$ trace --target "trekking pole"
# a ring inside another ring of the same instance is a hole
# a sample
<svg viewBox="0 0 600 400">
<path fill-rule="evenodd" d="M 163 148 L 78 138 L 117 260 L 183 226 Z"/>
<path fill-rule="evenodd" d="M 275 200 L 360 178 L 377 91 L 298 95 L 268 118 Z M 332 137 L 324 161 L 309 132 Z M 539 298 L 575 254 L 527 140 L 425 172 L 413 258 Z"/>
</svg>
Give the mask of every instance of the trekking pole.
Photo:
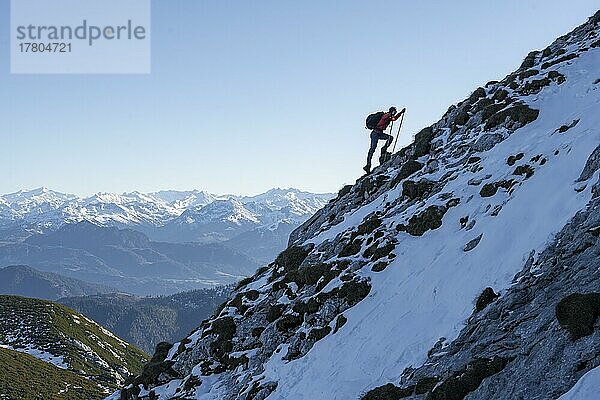
<svg viewBox="0 0 600 400">
<path fill-rule="evenodd" d="M 399 138 L 400 131 L 402 126 L 405 113 L 405 111 L 402 115 L 398 129 L 398 131 L 395 140 L 392 152 L 393 155 L 395 153 L 395 149 Z"/>
</svg>

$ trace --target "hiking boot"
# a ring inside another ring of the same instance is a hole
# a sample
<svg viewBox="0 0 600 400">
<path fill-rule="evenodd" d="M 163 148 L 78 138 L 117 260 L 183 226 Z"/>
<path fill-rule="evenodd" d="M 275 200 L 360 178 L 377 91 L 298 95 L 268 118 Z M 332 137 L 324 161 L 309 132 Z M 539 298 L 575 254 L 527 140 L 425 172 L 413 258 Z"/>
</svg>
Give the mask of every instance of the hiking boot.
<svg viewBox="0 0 600 400">
<path fill-rule="evenodd" d="M 391 159 L 392 154 L 389 152 L 382 152 L 379 159 L 380 164 L 383 164 Z"/>
</svg>

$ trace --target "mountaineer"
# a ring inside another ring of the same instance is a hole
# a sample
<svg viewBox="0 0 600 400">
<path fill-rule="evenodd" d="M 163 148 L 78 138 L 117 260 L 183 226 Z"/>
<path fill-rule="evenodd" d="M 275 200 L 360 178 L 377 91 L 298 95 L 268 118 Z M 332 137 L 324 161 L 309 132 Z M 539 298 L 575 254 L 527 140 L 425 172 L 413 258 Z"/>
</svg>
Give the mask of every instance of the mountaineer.
<svg viewBox="0 0 600 400">
<path fill-rule="evenodd" d="M 404 115 L 406 108 L 403 108 L 398 114 L 396 107 L 391 106 L 387 113 L 382 111 L 368 116 L 366 122 L 366 127 L 371 130 L 370 139 L 370 146 L 367 157 L 367 164 L 363 169 L 368 175 L 371 171 L 371 161 L 380 139 L 386 141 L 381 151 L 380 164 L 386 161 L 390 155 L 387 151 L 388 147 L 393 143 L 393 135 L 383 133 L 392 122 L 397 120 Z"/>
</svg>

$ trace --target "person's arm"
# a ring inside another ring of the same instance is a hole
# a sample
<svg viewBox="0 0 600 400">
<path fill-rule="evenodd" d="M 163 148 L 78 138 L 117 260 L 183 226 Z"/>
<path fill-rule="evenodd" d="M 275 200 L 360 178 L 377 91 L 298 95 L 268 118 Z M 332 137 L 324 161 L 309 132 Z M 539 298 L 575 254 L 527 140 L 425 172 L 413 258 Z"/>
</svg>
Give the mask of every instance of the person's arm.
<svg viewBox="0 0 600 400">
<path fill-rule="evenodd" d="M 394 121 L 398 120 L 405 112 L 406 110 L 406 108 L 403 108 L 400 112 L 395 115 L 392 119 Z"/>
</svg>

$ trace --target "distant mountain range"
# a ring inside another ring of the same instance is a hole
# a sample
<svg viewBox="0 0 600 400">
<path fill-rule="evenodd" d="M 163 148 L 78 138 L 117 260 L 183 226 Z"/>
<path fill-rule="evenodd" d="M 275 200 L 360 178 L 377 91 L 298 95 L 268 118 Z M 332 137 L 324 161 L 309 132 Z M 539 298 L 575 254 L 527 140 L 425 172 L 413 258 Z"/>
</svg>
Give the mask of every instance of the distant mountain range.
<svg viewBox="0 0 600 400">
<path fill-rule="evenodd" d="M 64 297 L 95 295 L 116 292 L 117 290 L 108 286 L 84 282 L 76 279 L 66 277 L 53 273 L 38 271 L 28 266 L 19 265 L 0 268 L 0 293 L 49 300 L 54 300 Z"/>
<path fill-rule="evenodd" d="M 174 342 L 190 333 L 201 321 L 210 317 L 214 310 L 227 299 L 232 287 L 226 286 L 216 288 L 195 290 L 162 297 L 138 297 L 120 293 L 62 298 L 57 301 L 78 311 L 94 320 L 127 341 L 152 354 L 158 342 L 166 341 Z"/>
<path fill-rule="evenodd" d="M 80 197 L 51 190 L 47 188 L 40 188 L 0 196 L 0 227 L 5 229 L 23 227 L 31 230 L 44 231 L 57 229 L 65 224 L 86 221 L 102 226 L 110 226 L 134 228 L 138 227 L 151 228 L 146 231 L 153 238 L 153 228 L 185 226 L 205 233 L 204 226 L 223 222 L 226 228 L 244 226 L 248 228 L 271 225 L 283 221 L 290 223 L 301 223 L 308 217 L 324 206 L 333 196 L 329 194 L 315 194 L 293 189 L 273 189 L 256 196 L 216 195 L 197 190 L 189 191 L 164 191 L 149 193 L 134 192 L 121 194 L 101 193 L 88 197 Z M 158 235 L 164 236 L 164 233 L 159 231 Z"/>
<path fill-rule="evenodd" d="M 27 265 L 45 273 L 55 273 L 61 276 L 111 287 L 118 291 L 139 295 L 173 294 L 182 291 L 232 283 L 253 273 L 258 267 L 267 263 L 285 247 L 290 233 L 334 197 L 329 194 L 314 194 L 294 189 L 273 189 L 256 196 L 217 195 L 201 191 L 164 191 L 146 194 L 137 192 L 120 194 L 104 193 L 85 198 L 41 188 L 0 196 L 0 267 L 15 265 Z M 63 281 L 55 276 L 49 280 L 62 283 L 53 289 L 46 288 L 41 297 L 55 299 L 63 289 L 66 296 L 88 294 L 66 289 Z M 15 292 L 8 289 L 6 293 L 24 294 L 36 297 L 36 292 Z M 34 277 L 38 280 L 48 280 L 47 275 Z"/>
<path fill-rule="evenodd" d="M 205 244 L 153 242 L 143 233 L 130 229 L 98 226 L 88 222 L 81 222 L 76 224 L 66 224 L 57 230 L 41 234 L 35 234 L 22 241 L 0 245 L 0 265 L 28 265 L 40 271 L 53 273 L 87 282 L 91 282 L 116 288 L 118 291 L 141 295 L 173 294 L 180 291 L 231 283 L 251 274 L 261 265 L 244 253 L 219 243 L 209 243 Z"/>
</svg>

